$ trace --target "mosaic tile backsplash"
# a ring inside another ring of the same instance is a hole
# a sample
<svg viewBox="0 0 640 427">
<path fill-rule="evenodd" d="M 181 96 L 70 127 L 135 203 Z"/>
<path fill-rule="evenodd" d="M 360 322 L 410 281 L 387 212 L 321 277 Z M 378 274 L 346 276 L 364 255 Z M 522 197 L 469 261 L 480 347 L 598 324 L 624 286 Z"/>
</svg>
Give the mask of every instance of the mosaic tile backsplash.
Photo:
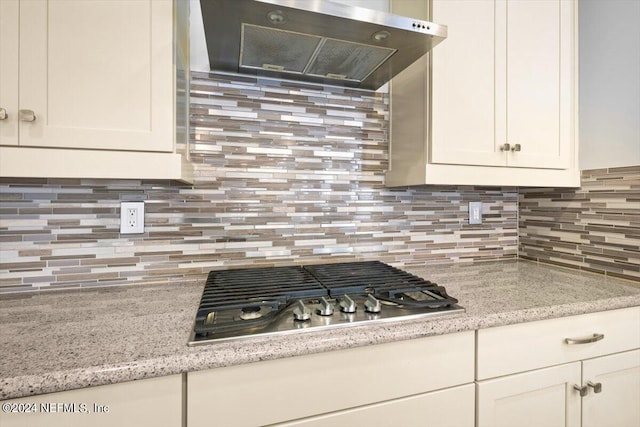
<svg viewBox="0 0 640 427">
<path fill-rule="evenodd" d="M 517 192 L 515 188 L 433 187 L 386 189 L 383 182 L 388 156 L 388 98 L 383 94 L 262 79 L 194 73 L 192 83 L 192 159 L 196 168 L 196 182 L 193 188 L 170 182 L 107 180 L 0 180 L 0 292 L 173 281 L 202 280 L 210 269 L 376 259 L 399 266 L 475 261 L 517 256 Z M 144 200 L 146 204 L 145 234 L 119 235 L 119 202 Z M 468 201 L 484 201 L 484 225 L 467 225 Z"/>
<path fill-rule="evenodd" d="M 519 257 L 582 269 L 640 281 L 640 166 L 582 171 L 580 189 L 519 189 Z"/>
</svg>

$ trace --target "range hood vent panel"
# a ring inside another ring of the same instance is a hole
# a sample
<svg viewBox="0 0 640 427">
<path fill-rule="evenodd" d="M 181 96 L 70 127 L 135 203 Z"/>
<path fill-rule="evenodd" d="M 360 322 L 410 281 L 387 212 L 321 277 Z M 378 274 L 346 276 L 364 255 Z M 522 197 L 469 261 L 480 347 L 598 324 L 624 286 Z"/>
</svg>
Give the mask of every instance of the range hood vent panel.
<svg viewBox="0 0 640 427">
<path fill-rule="evenodd" d="M 268 66 L 280 67 L 284 71 L 302 74 L 306 69 L 321 41 L 321 37 L 246 24 L 242 24 L 242 33 L 240 66 L 259 69 Z M 286 49 L 281 48 L 286 45 Z"/>
<path fill-rule="evenodd" d="M 373 90 L 377 89 L 404 69 L 423 56 L 447 36 L 447 27 L 428 22 L 328 1 L 312 0 L 200 0 L 211 70 L 249 74 Z"/>
<path fill-rule="evenodd" d="M 359 44 L 332 39 L 327 39 L 320 50 L 315 60 L 309 70 L 309 74 L 320 76 L 336 75 L 343 76 L 347 79 L 360 82 L 370 75 L 390 57 L 397 50 L 388 48 Z"/>
</svg>

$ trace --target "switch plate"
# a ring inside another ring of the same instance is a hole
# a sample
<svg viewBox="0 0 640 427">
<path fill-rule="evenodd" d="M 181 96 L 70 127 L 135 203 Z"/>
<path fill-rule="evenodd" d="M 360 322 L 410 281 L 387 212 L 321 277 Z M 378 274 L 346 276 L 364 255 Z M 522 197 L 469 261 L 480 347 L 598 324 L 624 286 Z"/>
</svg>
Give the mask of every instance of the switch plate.
<svg viewBox="0 0 640 427">
<path fill-rule="evenodd" d="M 144 202 L 121 202 L 120 217 L 120 234 L 140 234 L 144 233 Z"/>
<path fill-rule="evenodd" d="M 469 224 L 482 224 L 482 202 L 469 202 Z"/>
</svg>

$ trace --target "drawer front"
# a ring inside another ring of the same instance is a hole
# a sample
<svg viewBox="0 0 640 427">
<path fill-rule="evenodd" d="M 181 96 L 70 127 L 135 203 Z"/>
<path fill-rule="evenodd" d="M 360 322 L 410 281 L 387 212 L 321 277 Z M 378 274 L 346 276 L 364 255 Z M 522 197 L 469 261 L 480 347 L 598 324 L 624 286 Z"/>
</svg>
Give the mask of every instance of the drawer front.
<svg viewBox="0 0 640 427">
<path fill-rule="evenodd" d="M 474 369 L 474 331 L 322 353 L 189 373 L 187 379 L 187 420 L 190 427 L 213 425 L 238 426 L 255 426 L 287 421 L 403 397 L 472 382 Z"/>
<path fill-rule="evenodd" d="M 477 346 L 477 379 L 483 379 L 600 356 L 607 354 L 640 348 L 640 307 L 622 309 L 500 327 L 479 330 Z M 568 343 L 566 339 L 573 340 Z"/>
<path fill-rule="evenodd" d="M 473 427 L 475 423 L 475 388 L 473 384 L 466 385 L 404 398 L 313 417 L 277 425 L 277 427 L 323 427 L 334 426 L 338 427 L 349 426 L 401 427 Z"/>
</svg>

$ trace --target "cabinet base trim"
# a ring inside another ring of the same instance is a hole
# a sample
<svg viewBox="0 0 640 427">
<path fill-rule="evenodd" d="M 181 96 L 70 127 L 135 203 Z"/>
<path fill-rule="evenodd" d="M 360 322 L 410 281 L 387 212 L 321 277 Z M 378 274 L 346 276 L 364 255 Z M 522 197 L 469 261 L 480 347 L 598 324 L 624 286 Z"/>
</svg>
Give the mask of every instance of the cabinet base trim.
<svg viewBox="0 0 640 427">
<path fill-rule="evenodd" d="M 148 152 L 132 152 L 93 150 L 87 150 L 11 147 L 0 147 L 0 177 L 31 178 L 84 178 L 107 179 L 148 179 L 177 180 L 186 183 L 193 183 L 193 166 L 179 154 Z"/>
<path fill-rule="evenodd" d="M 464 185 L 487 186 L 520 186 L 543 187 L 580 187 L 580 172 L 576 169 L 561 170 L 520 168 L 494 167 L 447 165 L 430 164 L 425 169 L 425 173 L 413 182 L 408 182 L 406 172 L 390 170 L 386 173 L 385 182 L 386 187 L 397 187 L 411 185 Z"/>
</svg>

